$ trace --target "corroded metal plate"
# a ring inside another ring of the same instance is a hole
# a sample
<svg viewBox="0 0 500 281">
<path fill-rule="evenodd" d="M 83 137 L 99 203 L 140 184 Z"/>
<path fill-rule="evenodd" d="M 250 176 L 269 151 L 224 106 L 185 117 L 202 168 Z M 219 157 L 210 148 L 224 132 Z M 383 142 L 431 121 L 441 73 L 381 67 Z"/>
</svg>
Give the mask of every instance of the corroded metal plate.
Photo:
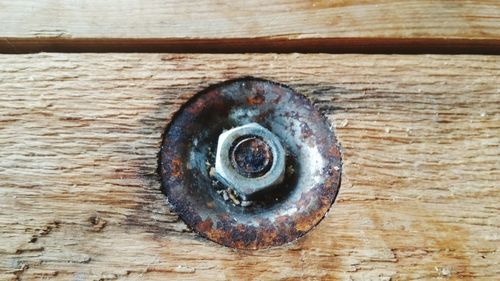
<svg viewBox="0 0 500 281">
<path fill-rule="evenodd" d="M 332 129 L 327 121 L 307 98 L 288 87 L 274 82 L 253 78 L 242 78 L 215 85 L 197 94 L 176 113 L 165 132 L 160 154 L 160 171 L 163 191 L 176 212 L 185 223 L 199 234 L 213 241 L 231 247 L 249 249 L 254 249 L 280 245 L 292 241 L 305 234 L 321 221 L 334 201 L 339 189 L 341 174 L 341 158 L 339 146 Z M 286 164 L 287 168 L 284 182 L 269 192 L 265 192 L 252 202 L 243 202 L 233 194 L 229 193 L 213 177 L 214 156 L 218 137 L 223 131 L 252 122 L 260 124 L 278 136 L 286 151 Z"/>
</svg>

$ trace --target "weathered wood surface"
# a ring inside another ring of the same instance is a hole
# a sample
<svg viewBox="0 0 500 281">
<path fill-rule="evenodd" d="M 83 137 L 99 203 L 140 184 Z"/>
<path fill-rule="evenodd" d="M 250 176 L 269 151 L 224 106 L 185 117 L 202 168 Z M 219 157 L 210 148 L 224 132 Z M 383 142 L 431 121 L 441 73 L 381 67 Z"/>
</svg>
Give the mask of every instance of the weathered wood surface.
<svg viewBox="0 0 500 281">
<path fill-rule="evenodd" d="M 276 46 L 306 50 L 318 48 L 350 49 L 370 51 L 369 45 L 377 45 L 380 49 L 387 45 L 415 45 L 432 44 L 438 49 L 448 44 L 470 46 L 477 44 L 490 48 L 499 47 L 500 29 L 500 2 L 496 0 L 460 1 L 407 0 L 401 1 L 374 0 L 368 1 L 304 1 L 292 0 L 266 1 L 259 0 L 245 1 L 222 1 L 206 0 L 200 1 L 130 0 L 84 1 L 44 0 L 11 1 L 1 0 L 0 5 L 0 51 L 17 52 L 43 50 L 82 50 L 115 49 L 131 51 L 139 49 L 148 50 L 147 46 L 169 50 L 178 46 L 178 51 L 185 52 L 183 48 L 190 47 L 190 42 L 203 50 L 218 50 L 223 46 L 234 49 L 251 47 L 257 50 L 264 45 L 271 49 Z M 323 39 L 318 41 L 307 39 Z M 408 41 L 398 39 L 414 39 Z"/>
<path fill-rule="evenodd" d="M 499 235 L 500 77 L 500 58 L 490 56 L 274 55 L 56 54 L 0 55 L 0 279 L 112 280 L 393 280 L 447 278 L 457 279 L 492 280 L 500 275 Z M 325 113 L 333 124 L 344 151 L 344 174 L 340 193 L 334 207 L 319 226 L 299 241 L 282 247 L 256 251 L 231 250 L 197 237 L 166 206 L 156 171 L 161 134 L 170 117 L 189 97 L 209 84 L 245 75 L 254 75 L 286 83 L 310 97 Z"/>
<path fill-rule="evenodd" d="M 132 0 L 84 1 L 42 0 L 30 0 L 26 1 L 2 1 L 1 36 L 9 37 L 131 38 L 245 38 L 268 37 L 303 38 L 351 37 L 428 38 L 437 38 L 496 39 L 500 36 L 500 2 L 492 0 L 470 1 L 436 1 L 426 0 L 394 1 L 381 0 L 355 1 L 310 1 L 282 0 L 270 2 L 261 0 L 243 1 L 170 1 L 160 0 L 144 1 Z"/>
</svg>

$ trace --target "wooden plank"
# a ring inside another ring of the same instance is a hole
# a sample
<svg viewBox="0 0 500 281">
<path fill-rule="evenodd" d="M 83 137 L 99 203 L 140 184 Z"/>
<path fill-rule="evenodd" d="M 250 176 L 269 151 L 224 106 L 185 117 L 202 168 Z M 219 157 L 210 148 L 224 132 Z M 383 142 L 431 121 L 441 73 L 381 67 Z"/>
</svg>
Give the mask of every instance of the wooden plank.
<svg viewBox="0 0 500 281">
<path fill-rule="evenodd" d="M 237 48 L 256 51 L 277 51 L 281 48 L 291 48 L 297 51 L 334 51 L 355 50 L 367 52 L 371 50 L 386 51 L 402 45 L 409 49 L 432 44 L 431 51 L 447 47 L 457 51 L 484 50 L 486 46 L 489 52 L 498 52 L 500 36 L 500 2 L 495 0 L 467 1 L 442 1 L 422 0 L 400 1 L 375 0 L 367 1 L 309 1 L 281 0 L 272 2 L 259 0 L 222 2 L 210 0 L 198 1 L 149 1 L 127 0 L 89 1 L 35 0 L 29 1 L 0 1 L 0 52 L 21 52 L 47 50 L 94 51 L 105 51 L 156 50 L 171 51 L 200 50 L 204 52 L 227 48 L 232 51 Z"/>
<path fill-rule="evenodd" d="M 285 280 L 396 280 L 441 278 L 491 280 L 500 276 L 499 201 L 500 112 L 499 56 L 298 55 L 255 54 L 241 55 L 116 54 L 34 54 L 0 57 L 0 265 L 0 280 L 49 278 L 56 280 L 218 280 L 222 279 Z M 311 98 L 335 126 L 344 151 L 344 174 L 340 193 L 334 207 L 319 226 L 298 241 L 282 247 L 256 251 L 235 251 L 207 241 L 190 232 L 165 203 L 156 171 L 161 134 L 172 114 L 192 95 L 210 84 L 245 75 L 256 75 L 288 84 Z"/>
<path fill-rule="evenodd" d="M 211 0 L 199 1 L 135 1 L 131 0 L 87 1 L 37 0 L 39 1 L 2 1 L 2 37 L 19 37 L 23 38 L 42 37 L 101 38 L 247 38 L 270 37 L 301 38 L 365 37 L 412 38 L 458 38 L 497 39 L 500 35 L 500 2 L 488 0 L 474 1 L 388 1 L 384 0 L 364 1 L 304 1 L 284 0 L 271 2 L 258 0 L 248 1 L 233 1 L 225 3 Z"/>
</svg>

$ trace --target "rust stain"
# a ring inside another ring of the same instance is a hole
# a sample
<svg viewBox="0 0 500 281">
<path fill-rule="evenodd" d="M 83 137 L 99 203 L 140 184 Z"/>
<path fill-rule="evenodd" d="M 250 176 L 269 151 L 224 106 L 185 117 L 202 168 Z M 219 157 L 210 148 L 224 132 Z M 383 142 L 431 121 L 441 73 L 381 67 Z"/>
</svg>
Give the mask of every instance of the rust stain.
<svg viewBox="0 0 500 281">
<path fill-rule="evenodd" d="M 207 232 L 211 230 L 213 225 L 213 223 L 211 219 L 209 218 L 205 220 L 200 222 L 196 227 L 199 231 L 203 232 Z"/>
<path fill-rule="evenodd" d="M 265 96 L 262 94 L 257 94 L 254 96 L 248 97 L 247 99 L 247 103 L 250 105 L 259 105 L 265 102 Z"/>
<path fill-rule="evenodd" d="M 173 177 L 180 177 L 182 174 L 181 170 L 182 164 L 182 163 L 181 159 L 173 159 L 171 163 L 171 173 Z"/>
</svg>

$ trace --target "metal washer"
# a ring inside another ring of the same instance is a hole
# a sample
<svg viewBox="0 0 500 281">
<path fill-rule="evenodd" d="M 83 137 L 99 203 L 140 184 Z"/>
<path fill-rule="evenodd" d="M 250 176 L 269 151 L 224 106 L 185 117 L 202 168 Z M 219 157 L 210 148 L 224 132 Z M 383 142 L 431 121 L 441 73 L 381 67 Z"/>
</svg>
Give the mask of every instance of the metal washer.
<svg viewBox="0 0 500 281">
<path fill-rule="evenodd" d="M 224 82 L 210 87 L 193 96 L 173 117 L 164 134 L 159 159 L 159 168 L 162 184 L 162 190 L 166 195 L 174 210 L 187 225 L 202 236 L 226 246 L 244 249 L 256 249 L 280 245 L 292 241 L 305 234 L 321 221 L 333 203 L 339 190 L 342 166 L 339 146 L 329 123 L 307 98 L 282 84 L 256 78 L 249 77 Z M 248 207 L 239 206 L 224 200 L 218 193 L 220 187 L 215 183 L 211 172 L 215 162 L 215 154 L 218 137 L 225 130 L 254 122 L 261 124 L 267 128 L 280 139 L 288 154 L 286 158 L 287 167 L 284 181 L 269 194 L 265 194 Z"/>
</svg>

